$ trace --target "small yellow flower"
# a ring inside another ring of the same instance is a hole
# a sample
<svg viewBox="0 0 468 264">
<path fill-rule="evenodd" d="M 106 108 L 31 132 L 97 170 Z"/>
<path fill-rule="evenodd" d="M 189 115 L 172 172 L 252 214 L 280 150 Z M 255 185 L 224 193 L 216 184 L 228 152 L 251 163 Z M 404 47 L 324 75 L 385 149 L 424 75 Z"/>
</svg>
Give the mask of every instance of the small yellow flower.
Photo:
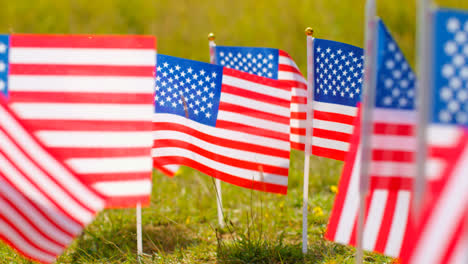
<svg viewBox="0 0 468 264">
<path fill-rule="evenodd" d="M 317 206 L 313 208 L 313 212 L 315 216 L 323 216 L 324 213 L 323 212 L 322 208 L 321 208 Z"/>
<path fill-rule="evenodd" d="M 280 201 L 279 207 L 282 209 L 284 206 L 284 201 L 282 201 L 281 203 Z"/>
<path fill-rule="evenodd" d="M 269 218 L 269 214 L 267 213 L 265 213 L 265 219 L 268 219 Z"/>
<path fill-rule="evenodd" d="M 188 216 L 185 222 L 187 225 L 191 222 L 190 221 L 191 217 L 189 216 Z"/>
<path fill-rule="evenodd" d="M 334 185 L 330 186 L 330 188 L 331 192 L 336 193 L 337 193 L 338 189 L 336 185 Z"/>
</svg>

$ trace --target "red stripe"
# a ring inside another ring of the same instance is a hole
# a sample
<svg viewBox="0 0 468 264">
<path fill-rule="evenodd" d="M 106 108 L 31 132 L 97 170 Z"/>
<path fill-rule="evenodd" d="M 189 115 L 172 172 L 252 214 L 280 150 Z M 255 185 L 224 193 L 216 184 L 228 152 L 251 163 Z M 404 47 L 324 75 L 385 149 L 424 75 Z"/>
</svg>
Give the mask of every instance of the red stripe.
<svg viewBox="0 0 468 264">
<path fill-rule="evenodd" d="M 412 185 L 413 181 L 412 178 L 406 178 L 402 176 L 385 177 L 371 176 L 370 179 L 370 188 L 373 189 L 397 190 L 403 190 L 412 191 Z"/>
<path fill-rule="evenodd" d="M 137 147 L 133 148 L 129 147 L 116 148 L 86 147 L 49 147 L 56 155 L 56 157 L 62 160 L 66 160 L 72 158 L 98 158 L 125 157 L 148 156 L 150 155 L 151 149 L 150 147 Z"/>
<path fill-rule="evenodd" d="M 105 48 L 128 49 L 156 49 L 156 41 L 155 37 L 151 36 L 107 35 L 61 35 L 43 34 L 39 35 L 33 34 L 12 34 L 10 37 L 10 43 L 11 47 L 26 47 L 49 48 Z"/>
<path fill-rule="evenodd" d="M 313 113 L 314 115 L 314 119 L 324 120 L 327 121 L 340 123 L 349 125 L 353 125 L 355 118 L 354 116 L 347 115 L 335 113 L 319 111 L 315 110 Z"/>
<path fill-rule="evenodd" d="M 263 129 L 258 127 L 250 126 L 223 120 L 218 119 L 216 125 L 217 128 L 221 128 L 233 131 L 236 131 L 254 135 L 276 139 L 284 141 L 290 141 L 290 137 L 289 133 L 283 133 L 271 130 Z"/>
<path fill-rule="evenodd" d="M 241 178 L 213 169 L 202 164 L 194 160 L 188 158 L 180 157 L 164 157 L 164 159 L 158 158 L 161 162 L 161 164 L 166 165 L 175 164 L 188 166 L 213 177 L 221 180 L 241 187 L 267 192 L 282 194 L 287 194 L 287 186 L 278 185 L 269 183 L 248 180 Z"/>
<path fill-rule="evenodd" d="M 285 107 L 290 108 L 291 101 L 272 96 L 269 96 L 264 94 L 251 91 L 224 84 L 222 86 L 222 93 L 226 93 L 235 95 L 253 100 L 271 104 L 273 105 Z"/>
<path fill-rule="evenodd" d="M 292 134 L 298 135 L 305 136 L 305 128 L 301 128 L 291 127 L 290 132 Z"/>
<path fill-rule="evenodd" d="M 374 250 L 383 254 L 385 253 L 385 249 L 388 241 L 391 228 L 393 224 L 393 220 L 395 212 L 398 195 L 398 191 L 389 191 L 387 199 L 385 206 L 384 212 L 379 230 L 374 248 Z M 400 227 L 403 228 L 403 226 Z"/>
<path fill-rule="evenodd" d="M 133 172 L 111 173 L 96 173 L 78 174 L 78 175 L 82 181 L 89 185 L 96 183 L 102 182 L 123 181 L 144 180 L 151 179 L 152 171 L 147 171 L 149 172 Z"/>
<path fill-rule="evenodd" d="M 447 234 L 448 240 L 448 244 L 446 248 L 441 253 L 443 254 L 440 263 L 455 263 L 452 259 L 454 256 L 455 250 L 458 248 L 463 241 L 464 243 L 463 239 L 466 235 L 466 225 L 468 214 L 468 210 L 466 209 L 465 209 L 459 219 L 454 219 L 456 222 L 455 228 L 452 233 Z M 467 246 L 462 244 L 462 248 Z"/>
<path fill-rule="evenodd" d="M 291 148 L 296 150 L 303 151 L 305 150 L 305 145 L 304 143 L 292 142 L 291 143 Z"/>
<path fill-rule="evenodd" d="M 279 64 L 278 67 L 278 71 L 284 71 L 296 73 L 302 76 L 302 74 L 299 70 L 298 68 L 285 64 Z"/>
<path fill-rule="evenodd" d="M 134 196 L 107 196 L 105 197 L 106 203 L 106 208 L 124 208 L 135 207 L 136 204 L 140 203 L 142 207 L 149 206 L 150 204 L 150 195 L 136 195 Z"/>
<path fill-rule="evenodd" d="M 291 56 L 286 52 L 282 50 L 278 50 L 279 54 L 279 56 L 283 56 L 289 58 L 291 58 Z"/>
<path fill-rule="evenodd" d="M 291 119 L 295 119 L 306 120 L 307 117 L 306 112 L 291 112 Z"/>
<path fill-rule="evenodd" d="M 10 102 L 47 103 L 82 103 L 105 104 L 153 104 L 153 95 L 151 94 L 110 93 L 87 93 L 75 92 L 71 93 L 61 92 L 10 92 Z"/>
<path fill-rule="evenodd" d="M 206 158 L 226 165 L 253 171 L 258 171 L 259 166 L 262 166 L 264 172 L 274 174 L 281 175 L 287 177 L 289 168 L 285 168 L 277 166 L 247 161 L 233 158 L 206 150 L 198 146 L 184 141 L 170 139 L 172 140 L 155 140 L 153 145 L 157 146 L 155 149 L 157 152 L 158 148 L 177 148 L 189 150 Z"/>
<path fill-rule="evenodd" d="M 30 119 L 21 121 L 34 129 L 34 131 L 46 130 L 65 131 L 119 131 L 123 132 L 144 131 L 151 131 L 152 125 L 150 122 L 134 121 L 100 121 L 84 120 L 86 121 L 78 120 L 52 120 L 42 119 L 38 120 Z"/>
<path fill-rule="evenodd" d="M 278 81 L 285 87 L 290 87 L 294 89 L 307 90 L 307 84 L 304 82 L 291 80 L 287 80 L 279 79 Z"/>
<path fill-rule="evenodd" d="M 63 75 L 86 76 L 124 76 L 147 77 L 154 77 L 155 68 L 151 66 L 114 66 L 92 65 L 78 65 L 38 64 L 10 64 L 9 73 L 12 75 Z"/>
<path fill-rule="evenodd" d="M 274 154 L 274 156 L 282 158 L 289 158 L 290 152 L 288 151 L 276 149 L 268 146 L 264 146 L 231 140 L 227 138 L 222 138 L 206 134 L 190 127 L 173 123 L 166 122 L 162 123 L 153 123 L 153 131 L 175 131 L 184 133 L 194 137 L 201 140 L 208 142 L 212 142 L 220 146 L 235 149 L 247 151 L 253 151 L 260 154 L 270 155 Z M 285 141 L 289 141 L 289 134 L 287 140 Z M 157 145 L 153 145 L 153 147 L 158 147 Z"/>
<path fill-rule="evenodd" d="M 327 139 L 340 141 L 345 142 L 350 142 L 351 138 L 351 134 L 344 133 L 331 130 L 320 129 L 318 128 L 314 128 L 313 131 L 313 135 L 314 137 Z"/>
<path fill-rule="evenodd" d="M 296 96 L 292 96 L 291 99 L 291 103 L 302 104 L 307 104 L 307 97 Z"/>
<path fill-rule="evenodd" d="M 277 80 L 259 76 L 254 74 L 250 74 L 245 72 L 225 67 L 223 67 L 223 75 L 229 76 L 245 80 L 246 81 L 252 82 L 263 85 L 269 86 L 272 88 L 276 88 L 278 89 L 290 91 L 291 87 L 287 86 L 283 83 Z"/>
<path fill-rule="evenodd" d="M 414 135 L 414 125 L 393 124 L 383 123 L 376 123 L 378 122 L 374 123 L 374 134 L 381 135 L 387 135 L 406 136 L 410 136 Z"/>
<path fill-rule="evenodd" d="M 337 160 L 342 161 L 344 161 L 346 157 L 347 152 L 339 150 L 329 148 L 325 148 L 317 146 L 314 145 L 312 149 L 312 154 L 314 155 Z"/>
<path fill-rule="evenodd" d="M 1 233 L 0 234 L 0 239 L 2 240 L 8 245 L 16 251 L 20 253 L 21 255 L 27 259 L 41 263 L 45 264 L 49 264 L 49 262 L 41 261 L 43 260 L 38 259 L 38 256 L 32 255 L 24 251 L 17 247 L 16 246 L 10 239 Z M 51 257 L 55 256 L 55 254 L 54 253 Z M 41 251 L 40 249 L 39 251 Z"/>
<path fill-rule="evenodd" d="M 165 167 L 159 164 L 159 162 L 157 158 L 153 158 L 153 168 L 158 170 L 164 174 L 169 177 L 174 177 L 176 173 L 169 170 Z"/>
<path fill-rule="evenodd" d="M 414 161 L 414 154 L 413 152 L 403 151 L 397 151 L 385 150 L 373 149 L 372 152 L 372 160 L 376 161 L 380 161 L 401 162 L 406 162 L 410 163 Z"/>
<path fill-rule="evenodd" d="M 239 114 L 256 118 L 263 119 L 269 121 L 284 124 L 288 124 L 288 126 L 290 122 L 290 118 L 274 114 L 275 113 L 269 113 L 257 110 L 252 108 L 246 107 L 241 106 L 236 104 L 232 104 L 224 102 L 220 102 L 219 106 L 219 110 L 221 110 Z"/>
<path fill-rule="evenodd" d="M 356 216 L 354 222 L 353 228 L 350 239 L 349 244 L 355 246 L 357 245 L 357 231 L 358 225 L 357 227 L 359 214 L 359 208 L 357 212 L 356 211 Z M 374 192 L 372 189 L 369 194 L 366 196 L 365 203 L 366 207 L 365 209 L 364 224 L 363 228 L 365 229 L 366 224 L 368 220 L 369 212 L 370 205 L 373 198 Z M 364 243 L 364 239 L 362 239 L 363 244 Z M 358 205 L 361 206 L 363 205 Z"/>
</svg>

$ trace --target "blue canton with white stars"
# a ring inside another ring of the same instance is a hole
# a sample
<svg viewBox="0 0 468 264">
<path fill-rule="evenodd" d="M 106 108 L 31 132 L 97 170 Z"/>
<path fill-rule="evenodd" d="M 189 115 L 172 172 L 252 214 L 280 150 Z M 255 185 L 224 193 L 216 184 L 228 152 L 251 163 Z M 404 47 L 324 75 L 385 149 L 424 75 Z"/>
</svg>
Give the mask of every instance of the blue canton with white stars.
<svg viewBox="0 0 468 264">
<path fill-rule="evenodd" d="M 9 35 L 0 35 L 0 94 L 4 94 L 6 97 L 8 94 L 8 79 L 9 51 Z"/>
<path fill-rule="evenodd" d="M 434 78 L 433 111 L 432 120 L 434 123 L 451 124 L 468 126 L 468 13 L 454 10 L 438 10 L 435 15 L 435 29 L 434 36 L 436 36 L 434 44 L 434 65 L 433 72 Z"/>
<path fill-rule="evenodd" d="M 278 73 L 279 51 L 278 49 L 266 48 L 238 47 L 216 46 L 216 63 L 219 65 L 257 75 L 263 77 L 274 79 L 278 79 Z"/>
<path fill-rule="evenodd" d="M 339 104 L 351 106 L 355 106 L 360 100 L 360 96 L 362 88 L 364 67 L 363 49 L 350 45 L 333 41 L 318 39 L 314 39 L 314 55 L 315 83 L 314 100 L 322 102 Z"/>
<path fill-rule="evenodd" d="M 395 41 L 381 20 L 379 20 L 378 28 L 377 59 L 377 68 L 376 107 L 383 108 L 413 110 L 415 107 L 414 103 L 415 95 L 415 76 L 412 70 Z"/>
<path fill-rule="evenodd" d="M 223 67 L 216 65 L 164 55 L 157 54 L 157 59 L 155 97 L 155 113 L 169 113 L 183 116 L 200 123 L 211 126 L 215 126 L 217 118 L 221 91 L 222 81 Z"/>
</svg>

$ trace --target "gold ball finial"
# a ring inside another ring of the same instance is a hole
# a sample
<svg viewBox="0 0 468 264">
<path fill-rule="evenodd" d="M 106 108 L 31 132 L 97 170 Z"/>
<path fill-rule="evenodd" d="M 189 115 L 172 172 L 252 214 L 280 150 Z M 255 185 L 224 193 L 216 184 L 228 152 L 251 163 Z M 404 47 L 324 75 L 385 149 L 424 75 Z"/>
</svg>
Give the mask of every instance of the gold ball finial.
<svg viewBox="0 0 468 264">
<path fill-rule="evenodd" d="M 211 32 L 211 33 L 208 34 L 208 40 L 210 41 L 214 41 L 215 39 L 215 34 Z"/>
<path fill-rule="evenodd" d="M 307 27 L 305 30 L 305 34 L 308 36 L 313 36 L 314 31 L 311 27 Z"/>
</svg>

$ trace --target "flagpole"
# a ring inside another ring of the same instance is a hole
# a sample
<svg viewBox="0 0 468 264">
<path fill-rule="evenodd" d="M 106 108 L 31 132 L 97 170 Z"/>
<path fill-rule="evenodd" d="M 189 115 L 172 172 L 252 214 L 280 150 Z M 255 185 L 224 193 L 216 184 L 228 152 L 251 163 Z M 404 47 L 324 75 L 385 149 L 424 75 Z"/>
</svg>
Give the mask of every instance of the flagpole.
<svg viewBox="0 0 468 264">
<path fill-rule="evenodd" d="M 142 213 L 141 204 L 142 203 L 138 202 L 136 208 L 136 219 L 137 239 L 137 253 L 139 261 L 143 253 L 142 238 L 142 222 L 141 217 Z"/>
<path fill-rule="evenodd" d="M 426 184 L 425 173 L 425 165 L 427 154 L 427 147 L 426 143 L 427 137 L 426 132 L 428 121 L 430 94 L 429 85 L 430 50 L 430 37 L 428 25 L 430 21 L 430 4 L 429 0 L 418 0 L 418 18 L 417 44 L 416 48 L 417 54 L 417 62 L 418 74 L 416 94 L 418 99 L 417 110 L 418 115 L 417 132 L 416 170 L 414 185 L 413 189 L 414 193 L 413 198 L 413 215 L 418 217 L 415 219 L 418 220 Z"/>
<path fill-rule="evenodd" d="M 369 169 L 372 156 L 371 147 L 371 142 L 370 138 L 373 130 L 372 113 L 375 103 L 376 73 L 375 75 L 376 65 L 376 29 L 377 24 L 376 13 L 376 0 L 368 0 L 366 4 L 365 44 L 365 67 L 363 91 L 362 95 L 361 118 L 360 148 L 361 156 L 361 163 L 359 183 L 359 209 L 357 225 L 356 252 L 356 264 L 363 264 L 363 237 L 365 220 L 366 198 L 369 187 Z"/>
<path fill-rule="evenodd" d="M 304 153 L 305 153 L 304 162 L 304 169 L 303 192 L 303 212 L 302 235 L 302 251 L 304 254 L 307 253 L 308 245 L 308 200 L 309 180 L 310 160 L 312 145 L 313 106 L 312 108 L 314 97 L 313 93 L 314 89 L 314 58 L 313 54 L 314 48 L 313 46 L 314 42 L 313 34 L 314 32 L 312 28 L 308 27 L 305 30 L 307 42 L 307 94 L 306 117 L 305 146 Z"/>
<path fill-rule="evenodd" d="M 222 199 L 221 182 L 219 179 L 215 179 L 215 185 L 217 201 L 217 213 L 219 226 L 222 228 L 224 227 L 224 219 L 223 214 Z M 216 46 L 215 41 L 215 37 L 214 33 L 209 33 L 208 36 L 209 45 L 210 61 L 211 64 L 215 64 L 215 48 Z"/>
</svg>

